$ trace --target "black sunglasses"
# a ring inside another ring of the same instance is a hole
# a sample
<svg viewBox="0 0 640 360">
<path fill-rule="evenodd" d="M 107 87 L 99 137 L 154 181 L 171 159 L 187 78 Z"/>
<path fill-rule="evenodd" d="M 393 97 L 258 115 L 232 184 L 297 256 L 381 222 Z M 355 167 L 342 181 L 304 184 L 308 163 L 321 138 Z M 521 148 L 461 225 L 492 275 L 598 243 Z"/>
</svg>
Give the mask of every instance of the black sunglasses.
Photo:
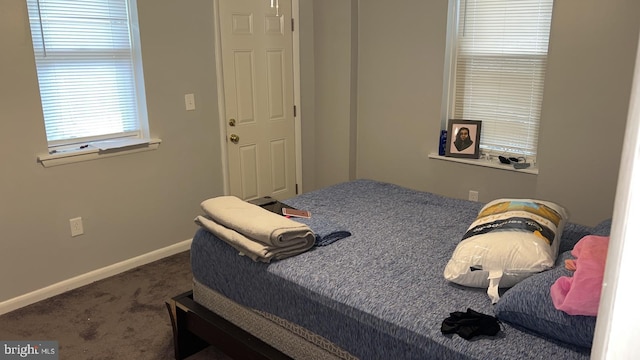
<svg viewBox="0 0 640 360">
<path fill-rule="evenodd" d="M 510 164 L 513 162 L 517 163 L 520 162 L 520 159 L 515 157 L 509 157 L 509 158 L 502 156 L 497 157 L 499 158 L 500 162 L 506 164 Z M 523 159 L 522 159 L 523 161 L 525 160 Z"/>
<path fill-rule="evenodd" d="M 526 168 L 530 166 L 530 163 L 524 162 L 527 160 L 526 159 L 522 157 L 518 158 L 514 157 L 509 157 L 499 156 L 499 159 L 501 163 L 506 164 L 510 164 L 514 163 L 514 168 L 518 169 L 522 169 Z"/>
</svg>

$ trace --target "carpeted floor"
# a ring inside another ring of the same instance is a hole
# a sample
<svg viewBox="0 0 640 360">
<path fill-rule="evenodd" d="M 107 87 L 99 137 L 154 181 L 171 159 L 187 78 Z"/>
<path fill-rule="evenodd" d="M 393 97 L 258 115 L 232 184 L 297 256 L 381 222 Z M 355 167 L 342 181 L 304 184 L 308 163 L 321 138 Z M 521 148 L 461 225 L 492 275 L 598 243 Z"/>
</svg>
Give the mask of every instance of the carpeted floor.
<svg viewBox="0 0 640 360">
<path fill-rule="evenodd" d="M 93 360 L 128 359 L 144 360 L 173 359 L 173 343 L 170 317 L 165 305 L 165 300 L 191 289 L 191 275 L 189 263 L 189 252 L 186 251 L 62 294 L 0 316 L 0 340 L 54 340 L 59 342 L 60 360 L 73 359 Z M 201 360 L 205 359 L 224 360 L 230 359 L 214 348 L 210 347 L 188 359 Z"/>
</svg>

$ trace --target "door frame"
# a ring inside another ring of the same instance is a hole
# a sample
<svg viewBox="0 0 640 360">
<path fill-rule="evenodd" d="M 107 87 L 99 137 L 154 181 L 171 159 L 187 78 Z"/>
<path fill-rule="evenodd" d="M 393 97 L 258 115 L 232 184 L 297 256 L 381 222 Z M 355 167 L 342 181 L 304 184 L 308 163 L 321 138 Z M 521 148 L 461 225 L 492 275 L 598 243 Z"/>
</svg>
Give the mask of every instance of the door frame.
<svg viewBox="0 0 640 360">
<path fill-rule="evenodd" d="M 214 24 L 215 56 L 217 83 L 220 137 L 222 164 L 223 186 L 224 195 L 230 195 L 229 176 L 229 167 L 227 147 L 227 135 L 226 112 L 224 90 L 224 79 L 222 69 L 222 53 L 219 5 L 219 0 L 212 0 L 214 11 Z M 302 113 L 300 103 L 300 42 L 299 31 L 300 27 L 299 6 L 299 0 L 291 0 L 291 15 L 295 23 L 295 28 L 292 34 L 293 48 L 293 64 L 294 96 L 293 103 L 296 108 L 296 114 L 294 117 L 295 146 L 296 182 L 298 194 L 302 193 L 302 150 L 301 141 L 302 137 L 301 126 L 301 119 Z"/>
</svg>

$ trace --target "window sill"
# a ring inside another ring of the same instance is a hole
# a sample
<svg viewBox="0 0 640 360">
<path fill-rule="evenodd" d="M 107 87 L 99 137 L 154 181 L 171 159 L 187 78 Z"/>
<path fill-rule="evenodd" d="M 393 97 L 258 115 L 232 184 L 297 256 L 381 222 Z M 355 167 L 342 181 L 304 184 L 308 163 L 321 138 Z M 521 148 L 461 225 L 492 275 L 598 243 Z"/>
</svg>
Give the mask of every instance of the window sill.
<svg viewBox="0 0 640 360">
<path fill-rule="evenodd" d="M 38 156 L 38 161 L 46 168 L 61 165 L 110 157 L 135 153 L 144 151 L 157 150 L 161 142 L 161 139 L 125 139 L 119 140 L 95 141 L 76 149 L 64 150 Z"/>
<path fill-rule="evenodd" d="M 483 158 L 479 159 L 459 158 L 441 156 L 434 153 L 432 153 L 427 156 L 431 159 L 435 159 L 454 162 L 486 167 L 494 168 L 503 170 L 536 175 L 538 174 L 538 168 L 533 166 L 525 169 L 515 169 L 512 165 L 506 164 L 501 163 L 497 158 L 489 160 Z"/>
</svg>

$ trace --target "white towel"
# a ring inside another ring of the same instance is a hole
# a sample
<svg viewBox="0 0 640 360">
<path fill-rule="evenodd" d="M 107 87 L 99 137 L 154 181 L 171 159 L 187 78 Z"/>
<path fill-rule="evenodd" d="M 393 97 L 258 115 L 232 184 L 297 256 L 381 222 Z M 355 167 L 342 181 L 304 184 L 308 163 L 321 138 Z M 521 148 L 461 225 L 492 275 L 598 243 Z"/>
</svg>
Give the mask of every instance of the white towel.
<svg viewBox="0 0 640 360">
<path fill-rule="evenodd" d="M 268 262 L 272 259 L 281 259 L 301 253 L 311 248 L 314 244 L 315 238 L 314 234 L 308 226 L 286 218 L 262 208 L 244 201 L 234 196 L 221 196 L 202 201 L 201 206 L 206 215 L 196 217 L 195 222 L 204 227 L 215 235 L 255 261 Z"/>
</svg>

